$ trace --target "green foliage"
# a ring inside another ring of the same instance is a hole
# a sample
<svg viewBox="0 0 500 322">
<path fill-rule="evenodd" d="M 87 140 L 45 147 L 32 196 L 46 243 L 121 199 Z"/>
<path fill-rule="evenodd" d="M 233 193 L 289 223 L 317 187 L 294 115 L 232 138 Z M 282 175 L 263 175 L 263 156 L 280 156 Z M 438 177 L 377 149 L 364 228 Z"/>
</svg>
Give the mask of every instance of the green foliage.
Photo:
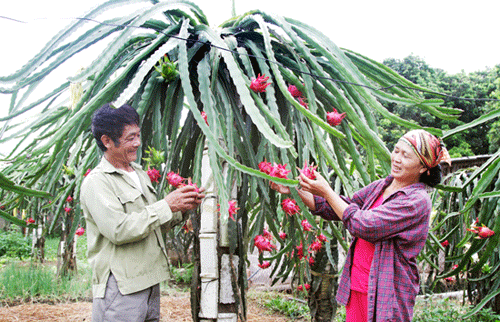
<svg viewBox="0 0 500 322">
<path fill-rule="evenodd" d="M 337 312 L 335 316 L 335 322 L 345 322 L 346 320 L 346 311 L 345 306 L 340 306 L 337 310 Z"/>
<path fill-rule="evenodd" d="M 464 72 L 451 75 L 440 69 L 430 67 L 424 60 L 417 56 L 411 55 L 401 60 L 392 58 L 384 60 L 383 64 L 389 67 L 407 79 L 434 92 L 438 92 L 457 97 L 480 99 L 493 97 L 498 87 L 498 80 L 500 76 L 499 66 L 492 69 L 465 74 Z M 415 121 L 424 126 L 446 129 L 451 129 L 472 121 L 492 110 L 495 105 L 498 109 L 498 102 L 494 103 L 482 100 L 475 101 L 446 98 L 444 106 L 451 107 L 464 111 L 457 120 L 447 120 L 438 118 L 413 106 L 391 103 L 384 103 L 390 111 L 406 119 Z M 486 139 L 494 121 L 491 121 L 445 139 L 448 149 L 453 150 L 455 157 L 485 154 L 496 151 L 495 147 L 490 147 L 491 142 Z M 387 131 L 395 127 L 383 123 L 379 125 Z M 391 143 L 399 137 L 383 136 Z M 426 93 L 425 98 L 436 97 L 436 94 Z M 468 142 L 470 147 L 465 147 L 462 142 Z"/>
<path fill-rule="evenodd" d="M 305 304 L 293 298 L 288 299 L 281 296 L 277 296 L 272 298 L 265 301 L 264 306 L 289 317 L 295 319 L 308 316 L 309 314 L 309 307 Z"/>
<path fill-rule="evenodd" d="M 500 149 L 500 121 L 494 121 L 491 125 L 487 135 L 489 143 L 489 152 L 493 153 Z M 497 65 L 493 71 L 497 77 L 493 83 L 495 89 L 491 92 L 490 97 L 500 100 L 500 65 Z M 488 102 L 485 109 L 487 111 L 500 110 L 500 102 Z"/>
<path fill-rule="evenodd" d="M 174 281 L 178 284 L 191 284 L 194 266 L 191 262 L 190 264 L 184 264 L 180 267 L 172 267 L 171 271 Z"/>
<path fill-rule="evenodd" d="M 157 77 L 162 80 L 163 80 L 168 83 L 169 82 L 176 78 L 178 74 L 177 67 L 177 63 L 171 62 L 167 56 L 166 54 L 163 58 L 159 60 L 159 66 L 155 66 L 155 69 L 159 72 L 161 76 Z"/>
<path fill-rule="evenodd" d="M 423 263 L 427 278 L 422 279 L 422 289 L 426 292 L 430 291 L 436 293 L 446 291 L 466 288 L 469 302 L 475 305 L 475 310 L 479 310 L 484 307 L 490 307 L 497 312 L 500 310 L 496 297 L 499 293 L 500 261 L 498 254 L 500 219 L 500 200 L 497 193 L 500 189 L 499 173 L 500 169 L 500 150 L 480 167 L 456 171 L 445 178 L 446 186 L 444 190 L 437 190 L 432 193 L 433 209 L 431 216 L 431 227 L 425 247 L 419 256 L 419 260 L 427 262 Z M 481 226 L 486 225 L 497 233 L 487 239 L 477 239 L 474 233 L 467 230 L 472 226 Z M 476 311 L 470 311 L 471 317 Z M 443 246 L 444 241 L 449 242 Z"/>
<path fill-rule="evenodd" d="M 148 147 L 148 149 L 144 151 L 147 157 L 144 157 L 143 160 L 145 163 L 144 168 L 149 169 L 150 167 L 157 168 L 161 168 L 162 164 L 164 164 L 165 160 L 164 155 L 162 151 L 159 151 L 152 147 Z"/>
<path fill-rule="evenodd" d="M 489 153 L 493 153 L 499 150 L 500 148 L 500 121 L 496 121 L 491 124 L 491 125 L 487 135 L 488 140 L 489 144 Z"/>
<path fill-rule="evenodd" d="M 436 301 L 436 300 L 427 299 L 419 302 L 416 306 L 413 321 L 416 322 L 454 322 L 458 321 L 467 322 L 496 322 L 500 321 L 500 315 L 496 314 L 489 309 L 485 309 L 481 310 L 474 315 L 469 317 L 464 317 L 464 315 L 470 307 L 466 306 L 462 306 L 448 299 Z"/>
<path fill-rule="evenodd" d="M 79 271 L 77 276 L 60 278 L 56 276 L 55 267 L 39 265 L 29 265 L 10 263 L 0 271 L 0 300 L 9 302 L 18 301 L 27 301 L 35 299 L 40 300 L 64 300 L 88 298 L 91 294 L 91 271 L 87 269 Z"/>
<path fill-rule="evenodd" d="M 57 238 L 47 238 L 45 241 L 45 245 L 44 249 L 45 253 L 45 260 L 47 261 L 51 261 L 53 262 L 57 260 L 57 256 L 59 244 L 60 240 Z M 78 251 L 78 246 L 77 248 L 77 253 Z M 79 247 L 80 243 L 78 243 Z"/>
<path fill-rule="evenodd" d="M 85 262 L 87 261 L 87 235 L 85 234 L 83 235 L 78 237 L 77 242 L 76 254 L 77 258 L 78 259 Z"/>
<path fill-rule="evenodd" d="M 78 261 L 80 261 L 78 272 L 69 276 L 61 277 L 56 276 L 55 262 L 57 259 L 57 252 L 59 243 L 59 239 L 55 238 L 48 238 L 45 242 L 45 256 L 46 264 L 21 263 L 9 260 L 6 266 L 0 269 L 0 300 L 10 302 L 30 300 L 36 299 L 41 301 L 46 299 L 55 301 L 74 300 L 91 297 L 91 277 L 92 273 L 87 263 L 86 250 L 87 250 L 86 239 L 85 235 L 78 238 L 76 255 Z"/>
<path fill-rule="evenodd" d="M 451 158 L 456 158 L 468 156 L 472 156 L 473 154 L 472 149 L 471 151 L 471 146 L 469 143 L 465 141 L 461 141 L 458 146 L 455 146 L 448 150 Z"/>
<path fill-rule="evenodd" d="M 2 260 L 15 259 L 23 260 L 29 258 L 31 255 L 31 237 L 23 237 L 20 231 L 10 230 L 6 231 L 0 231 L 0 257 Z"/>
<path fill-rule="evenodd" d="M 57 256 L 60 239 L 58 238 L 46 238 L 45 243 L 44 252 L 45 250 L 45 260 L 49 262 L 54 262 L 57 260 Z M 77 238 L 76 256 L 79 261 L 86 262 L 87 260 L 87 238 L 85 234 Z"/>
</svg>

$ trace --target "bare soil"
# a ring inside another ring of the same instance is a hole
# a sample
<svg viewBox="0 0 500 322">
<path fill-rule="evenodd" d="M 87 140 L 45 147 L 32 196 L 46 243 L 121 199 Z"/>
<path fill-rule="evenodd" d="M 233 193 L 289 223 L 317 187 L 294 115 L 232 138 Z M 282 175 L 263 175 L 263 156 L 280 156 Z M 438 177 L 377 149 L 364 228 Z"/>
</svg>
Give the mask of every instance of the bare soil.
<svg viewBox="0 0 500 322">
<path fill-rule="evenodd" d="M 38 303 L 25 303 L 17 305 L 0 307 L 0 322 L 29 321 L 64 322 L 91 321 L 91 302 L 75 302 L 71 303 L 60 303 L 56 304 Z M 161 322 L 168 322 L 172 321 L 183 322 L 192 321 L 189 294 L 182 292 L 161 296 Z M 260 297 L 254 294 L 248 301 L 247 322 L 261 322 L 265 321 L 282 322 L 290 321 L 291 318 L 278 314 L 274 314 L 268 309 L 261 305 L 258 300 L 252 300 Z M 296 319 L 293 321 L 306 321 L 306 319 Z"/>
</svg>

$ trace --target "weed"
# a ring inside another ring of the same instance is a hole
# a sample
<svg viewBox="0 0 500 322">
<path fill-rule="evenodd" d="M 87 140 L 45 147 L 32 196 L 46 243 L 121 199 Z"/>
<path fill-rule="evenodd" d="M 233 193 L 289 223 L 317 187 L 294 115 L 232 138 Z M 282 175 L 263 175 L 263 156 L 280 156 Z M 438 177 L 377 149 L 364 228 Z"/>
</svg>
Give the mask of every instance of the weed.
<svg viewBox="0 0 500 322">
<path fill-rule="evenodd" d="M 77 264 L 78 269 L 77 273 L 71 276 L 63 277 L 56 276 L 56 268 L 54 262 L 57 262 L 57 253 L 59 242 L 59 238 L 47 238 L 45 242 L 45 254 L 46 264 L 39 264 L 31 262 L 19 262 L 10 257 L 5 260 L 6 266 L 0 269 L 0 301 L 15 302 L 30 300 L 43 301 L 57 301 L 74 300 L 91 297 L 91 281 L 92 273 L 87 261 L 86 252 L 86 238 L 83 236 L 78 238 L 77 245 Z M 23 239 L 17 231 L 17 237 L 12 239 L 20 238 Z M 31 250 L 30 243 L 26 246 Z"/>
<path fill-rule="evenodd" d="M 45 253 L 45 260 L 49 262 L 53 262 L 57 261 L 57 256 L 60 240 L 59 238 L 47 238 L 45 241 L 45 245 L 44 249 Z M 87 241 L 86 234 L 77 238 L 77 242 L 76 253 L 77 259 L 81 260 L 86 263 L 87 259 Z"/>
<path fill-rule="evenodd" d="M 272 293 L 271 296 L 262 299 L 262 303 L 261 304 L 273 311 L 278 312 L 293 319 L 297 319 L 305 317 L 309 317 L 310 313 L 309 308 L 306 303 L 301 303 L 303 302 L 293 298 L 291 299 L 285 298 L 281 295 L 276 293 Z"/>
<path fill-rule="evenodd" d="M 194 267 L 192 263 L 187 263 L 182 265 L 180 268 L 172 267 L 172 276 L 176 284 L 190 284 L 192 280 L 193 268 Z"/>
</svg>

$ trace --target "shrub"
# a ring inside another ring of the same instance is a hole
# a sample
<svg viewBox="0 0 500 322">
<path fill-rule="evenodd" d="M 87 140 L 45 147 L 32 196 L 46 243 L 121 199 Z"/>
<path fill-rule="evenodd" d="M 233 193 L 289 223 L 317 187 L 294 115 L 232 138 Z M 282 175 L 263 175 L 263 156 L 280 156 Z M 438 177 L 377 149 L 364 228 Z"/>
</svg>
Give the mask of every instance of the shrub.
<svg viewBox="0 0 500 322">
<path fill-rule="evenodd" d="M 0 257 L 13 258 L 17 258 L 21 260 L 29 258 L 31 254 L 31 238 L 22 236 L 19 231 L 8 230 L 0 233 Z"/>
<path fill-rule="evenodd" d="M 192 263 L 187 263 L 189 264 L 184 264 L 180 267 L 179 268 L 173 267 L 172 270 L 172 276 L 174 280 L 177 284 L 190 284 L 192 280 L 193 269 L 194 267 Z"/>
</svg>

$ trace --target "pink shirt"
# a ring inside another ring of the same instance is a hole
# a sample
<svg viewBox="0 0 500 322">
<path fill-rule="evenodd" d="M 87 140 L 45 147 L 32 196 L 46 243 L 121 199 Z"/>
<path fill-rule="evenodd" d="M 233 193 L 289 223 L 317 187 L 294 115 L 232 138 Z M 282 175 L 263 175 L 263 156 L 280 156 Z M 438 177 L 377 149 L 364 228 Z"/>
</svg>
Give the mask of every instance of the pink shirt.
<svg viewBox="0 0 500 322">
<path fill-rule="evenodd" d="M 351 274 L 351 289 L 363 293 L 368 293 L 368 288 L 369 276 L 374 253 L 375 249 L 375 245 L 372 243 L 358 237 L 355 247 L 352 267 Z M 369 209 L 375 208 L 382 204 L 383 200 L 383 191 L 380 195 Z"/>
</svg>

